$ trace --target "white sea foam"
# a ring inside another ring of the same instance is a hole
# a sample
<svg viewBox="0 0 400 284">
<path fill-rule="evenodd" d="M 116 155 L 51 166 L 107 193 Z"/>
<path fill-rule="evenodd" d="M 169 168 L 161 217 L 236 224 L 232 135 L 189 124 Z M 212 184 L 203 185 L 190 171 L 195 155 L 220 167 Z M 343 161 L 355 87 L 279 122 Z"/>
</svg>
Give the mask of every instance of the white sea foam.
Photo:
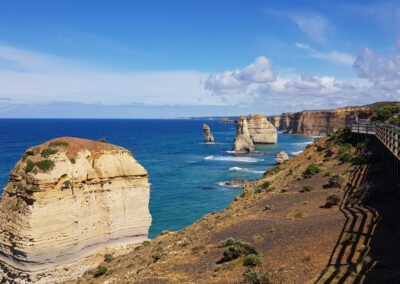
<svg viewBox="0 0 400 284">
<path fill-rule="evenodd" d="M 225 161 L 241 162 L 246 163 L 255 163 L 259 161 L 263 161 L 263 159 L 259 159 L 250 157 L 240 157 L 222 156 L 209 156 L 204 158 L 206 160 Z"/>
<path fill-rule="evenodd" d="M 240 187 L 244 187 L 240 185 L 235 184 L 237 185 L 228 185 L 228 182 L 218 182 L 217 184 L 222 187 L 235 188 Z"/>
<path fill-rule="evenodd" d="M 235 154 L 237 152 L 233 151 L 224 151 L 227 153 L 231 154 Z"/>
<path fill-rule="evenodd" d="M 296 156 L 302 153 L 303 151 L 304 150 L 299 150 L 301 151 L 290 152 L 290 154 Z"/>
<path fill-rule="evenodd" d="M 297 145 L 303 145 L 304 146 L 309 145 L 315 143 L 312 141 L 308 141 L 306 142 L 294 143 Z"/>
<path fill-rule="evenodd" d="M 232 167 L 228 169 L 231 171 L 236 171 L 248 173 L 258 173 L 256 174 L 264 173 L 264 171 L 251 170 L 249 169 L 238 167 Z"/>
</svg>

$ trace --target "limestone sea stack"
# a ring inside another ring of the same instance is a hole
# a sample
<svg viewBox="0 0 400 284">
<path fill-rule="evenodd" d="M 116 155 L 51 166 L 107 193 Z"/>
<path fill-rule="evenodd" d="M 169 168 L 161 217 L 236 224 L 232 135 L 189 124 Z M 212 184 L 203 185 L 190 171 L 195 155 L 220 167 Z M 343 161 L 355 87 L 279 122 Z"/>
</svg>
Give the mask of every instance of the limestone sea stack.
<svg viewBox="0 0 400 284">
<path fill-rule="evenodd" d="M 26 282 L 54 283 L 42 275 L 37 280 L 30 273 L 41 271 L 57 266 L 77 261 L 103 248 L 141 242 L 147 239 L 148 231 L 152 219 L 148 208 L 150 188 L 147 171 L 135 160 L 130 151 L 114 145 L 78 138 L 64 137 L 52 140 L 27 150 L 10 174 L 9 182 L 4 189 L 0 205 L 0 276 L 3 270 L 3 281 L 7 281 L 7 275 L 18 275 L 19 270 L 25 277 Z M 54 277 L 54 282 L 61 282 L 62 278 Z M 64 275 L 74 271 L 64 271 Z M 16 283 L 25 283 L 20 279 Z"/>
<path fill-rule="evenodd" d="M 203 124 L 204 140 L 204 142 L 214 142 L 214 138 L 210 130 L 210 128 L 207 124 Z"/>
<path fill-rule="evenodd" d="M 236 137 L 234 143 L 233 150 L 238 153 L 244 153 L 253 152 L 254 150 L 254 146 L 253 142 L 250 137 L 247 120 L 244 116 L 240 116 L 237 122 L 236 127 Z"/>
<path fill-rule="evenodd" d="M 289 158 L 288 154 L 286 152 L 282 151 L 283 152 L 280 152 L 276 155 L 275 160 L 277 164 L 281 164 L 288 160 Z"/>
<path fill-rule="evenodd" d="M 253 116 L 249 116 L 248 125 L 250 136 L 254 144 L 276 144 L 277 142 L 277 131 L 273 124 L 266 119 L 266 117 L 261 114 L 257 114 Z"/>
</svg>

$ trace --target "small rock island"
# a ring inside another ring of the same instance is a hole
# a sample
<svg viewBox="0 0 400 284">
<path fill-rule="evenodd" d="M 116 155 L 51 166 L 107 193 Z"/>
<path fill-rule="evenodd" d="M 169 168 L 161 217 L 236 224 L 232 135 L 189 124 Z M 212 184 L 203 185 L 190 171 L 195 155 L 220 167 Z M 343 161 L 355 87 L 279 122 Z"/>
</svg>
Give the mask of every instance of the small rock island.
<svg viewBox="0 0 400 284">
<path fill-rule="evenodd" d="M 254 145 L 252 140 L 251 139 L 248 127 L 248 123 L 246 117 L 242 116 L 240 116 L 237 122 L 236 127 L 236 137 L 234 141 L 234 143 L 233 150 L 238 153 L 246 153 L 253 152 L 254 150 Z"/>
<path fill-rule="evenodd" d="M 47 142 L 41 145 L 29 148 L 11 172 L 9 182 L 4 189 L 0 205 L 0 271 L 3 275 L 2 282 L 17 278 L 19 283 L 51 283 L 68 279 L 74 275 L 80 276 L 85 268 L 75 267 L 67 273 L 61 268 L 58 272 L 53 269 L 50 276 L 46 278 L 45 270 L 81 260 L 103 248 L 146 241 L 152 218 L 148 208 L 150 189 L 147 171 L 138 163 L 129 150 L 110 144 L 83 139 L 67 137 L 62 137 Z"/>
<path fill-rule="evenodd" d="M 214 142 L 214 138 L 210 130 L 210 128 L 207 124 L 203 124 L 204 139 L 204 142 L 208 143 L 213 142 Z"/>
</svg>

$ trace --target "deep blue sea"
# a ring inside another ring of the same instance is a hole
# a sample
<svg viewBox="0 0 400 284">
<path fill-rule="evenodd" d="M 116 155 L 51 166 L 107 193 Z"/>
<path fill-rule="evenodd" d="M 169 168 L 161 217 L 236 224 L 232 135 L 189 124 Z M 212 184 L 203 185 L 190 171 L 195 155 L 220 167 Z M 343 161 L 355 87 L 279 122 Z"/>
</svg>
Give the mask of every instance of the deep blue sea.
<svg viewBox="0 0 400 284">
<path fill-rule="evenodd" d="M 227 188 L 217 184 L 240 177 L 250 180 L 260 178 L 265 170 L 274 165 L 274 157 L 280 151 L 285 151 L 293 155 L 304 149 L 313 140 L 309 137 L 279 134 L 277 145 L 256 146 L 256 152 L 250 155 L 242 156 L 236 156 L 231 152 L 235 133 L 235 125 L 213 120 L 165 120 L 157 119 L 151 120 L 129 119 L 124 120 L 102 119 L 0 119 L 0 192 L 7 183 L 9 173 L 28 147 L 40 144 L 53 138 L 64 136 L 70 136 L 97 140 L 104 137 L 110 143 L 132 149 L 135 157 L 148 171 L 151 184 L 150 210 L 154 220 L 150 229 L 149 237 L 153 238 L 163 230 L 168 229 L 179 230 L 193 223 L 207 213 L 223 209 L 231 203 L 234 197 L 243 190 L 239 188 Z M 216 144 L 203 144 L 203 123 L 208 123 L 215 138 Z"/>
</svg>

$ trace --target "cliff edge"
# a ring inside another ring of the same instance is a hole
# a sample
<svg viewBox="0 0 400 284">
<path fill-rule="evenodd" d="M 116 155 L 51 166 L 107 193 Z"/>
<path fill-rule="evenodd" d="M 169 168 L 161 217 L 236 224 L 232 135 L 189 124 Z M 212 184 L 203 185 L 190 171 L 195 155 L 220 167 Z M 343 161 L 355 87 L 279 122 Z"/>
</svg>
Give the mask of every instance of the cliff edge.
<svg viewBox="0 0 400 284">
<path fill-rule="evenodd" d="M 7 280 L 7 275 L 14 278 L 18 271 L 23 272 L 28 282 L 36 280 L 30 277 L 30 272 L 38 272 L 58 266 L 74 262 L 94 253 L 103 247 L 113 247 L 124 244 L 140 242 L 146 240 L 151 221 L 151 216 L 148 208 L 150 188 L 147 171 L 135 160 L 130 151 L 114 145 L 77 138 L 61 137 L 27 150 L 10 174 L 9 182 L 4 189 L 0 205 L 0 267 L 3 271 L 3 281 Z"/>
</svg>

